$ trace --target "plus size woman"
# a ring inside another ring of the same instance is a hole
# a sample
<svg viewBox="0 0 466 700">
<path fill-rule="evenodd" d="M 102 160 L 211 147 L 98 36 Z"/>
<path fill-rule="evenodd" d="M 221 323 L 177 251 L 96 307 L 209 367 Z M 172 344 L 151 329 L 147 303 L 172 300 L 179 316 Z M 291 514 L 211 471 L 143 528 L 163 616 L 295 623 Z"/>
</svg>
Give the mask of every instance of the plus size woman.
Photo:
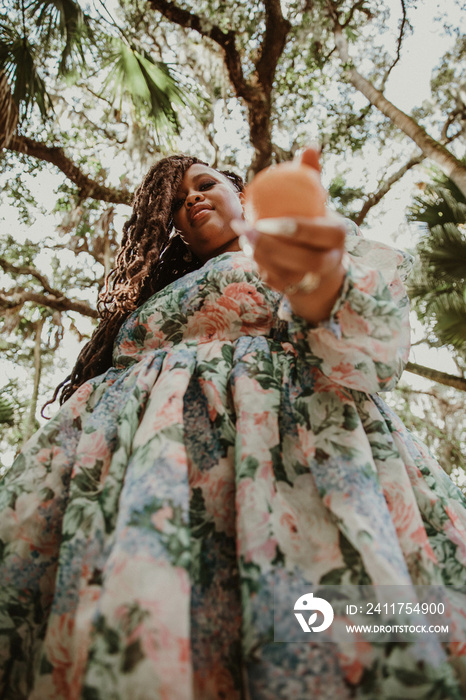
<svg viewBox="0 0 466 700">
<path fill-rule="evenodd" d="M 170 156 L 153 166 L 136 194 L 132 216 L 124 227 L 122 243 L 100 304 L 101 321 L 61 392 L 61 410 L 31 438 L 0 486 L 0 696 L 6 700 L 114 700 L 244 700 L 380 698 L 450 700 L 464 697 L 465 611 L 460 595 L 466 591 L 466 505 L 463 497 L 422 444 L 403 425 L 378 394 L 394 388 L 409 353 L 408 304 L 402 281 L 410 267 L 408 255 L 362 238 L 354 226 L 331 217 L 297 220 L 286 234 L 259 233 L 243 223 L 242 179 L 229 172 L 219 172 L 188 156 Z M 276 643 L 273 631 L 274 578 L 281 571 L 299 584 L 437 585 L 456 592 L 450 613 L 454 632 L 449 642 L 429 641 L 398 644 L 347 639 L 331 643 Z M 236 233 L 241 226 L 253 255 L 242 252 Z"/>
</svg>

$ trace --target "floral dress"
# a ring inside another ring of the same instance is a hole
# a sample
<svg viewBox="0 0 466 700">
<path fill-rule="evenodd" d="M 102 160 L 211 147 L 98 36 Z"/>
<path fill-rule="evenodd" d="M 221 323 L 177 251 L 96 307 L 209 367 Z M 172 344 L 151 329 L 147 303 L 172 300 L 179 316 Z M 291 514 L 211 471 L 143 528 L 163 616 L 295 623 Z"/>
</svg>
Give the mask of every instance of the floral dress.
<svg viewBox="0 0 466 700">
<path fill-rule="evenodd" d="M 253 262 L 240 252 L 222 254 L 153 296 L 126 320 L 115 342 L 113 368 L 82 385 L 52 420 L 30 439 L 0 487 L 0 697 L 6 700 L 142 700 L 417 699 L 446 700 L 464 698 L 466 606 L 457 603 L 450 616 L 456 632 L 451 642 L 381 643 L 347 639 L 334 643 L 280 643 L 273 640 L 274 579 L 279 574 L 299 583 L 399 585 L 431 584 L 466 592 L 466 502 L 423 445 L 410 433 L 376 393 L 394 387 L 407 359 L 409 342 L 408 303 L 401 280 L 410 264 L 406 255 L 350 234 L 347 245 L 351 259 L 341 293 L 329 320 L 314 327 L 292 314 L 286 299 L 260 281 Z"/>
</svg>

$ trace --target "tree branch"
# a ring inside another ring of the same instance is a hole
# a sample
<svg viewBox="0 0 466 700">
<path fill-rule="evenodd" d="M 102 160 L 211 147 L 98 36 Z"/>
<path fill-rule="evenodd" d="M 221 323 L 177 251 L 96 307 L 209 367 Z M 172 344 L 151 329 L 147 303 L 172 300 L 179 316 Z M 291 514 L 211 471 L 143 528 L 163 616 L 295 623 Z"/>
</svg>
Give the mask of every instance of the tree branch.
<svg viewBox="0 0 466 700">
<path fill-rule="evenodd" d="M 115 115 L 118 115 L 117 121 L 123 124 L 129 128 L 129 123 L 122 119 L 118 109 L 114 107 L 112 102 L 101 95 L 92 90 L 87 83 L 76 82 L 76 87 L 84 90 L 88 92 L 97 99 L 102 101 L 112 110 Z"/>
<path fill-rule="evenodd" d="M 394 67 L 396 66 L 399 61 L 401 57 L 401 47 L 403 40 L 404 36 L 405 26 L 408 22 L 406 8 L 404 0 L 400 0 L 402 9 L 402 19 L 400 25 L 400 29 L 397 42 L 396 56 L 394 60 L 385 73 L 382 80 L 381 87 L 380 88 L 383 93 L 389 76 Z"/>
<path fill-rule="evenodd" d="M 119 190 L 106 187 L 94 181 L 86 175 L 75 165 L 71 159 L 66 156 L 62 148 L 58 147 L 50 147 L 43 143 L 35 141 L 25 136 L 15 134 L 8 144 L 8 149 L 16 152 L 21 153 L 49 162 L 57 167 L 78 187 L 80 197 L 85 198 L 89 197 L 97 200 L 110 202 L 118 204 L 131 204 L 133 194 L 125 190 Z"/>
<path fill-rule="evenodd" d="M 60 296 L 61 294 L 57 289 L 52 288 L 47 278 L 36 270 L 35 268 L 27 266 L 18 266 L 14 265 L 3 258 L 0 258 L 0 267 L 6 272 L 14 273 L 20 275 L 22 274 L 31 276 L 37 279 L 41 284 L 44 290 L 45 291 L 55 296 Z"/>
<path fill-rule="evenodd" d="M 193 30 L 217 43 L 223 50 L 225 63 L 231 83 L 238 98 L 243 98 L 247 105 L 251 144 L 254 148 L 255 154 L 249 172 L 254 174 L 270 164 L 272 157 L 271 122 L 272 90 L 277 65 L 284 48 L 291 25 L 282 15 L 280 0 L 263 0 L 265 8 L 266 21 L 259 52 L 257 59 L 253 59 L 254 69 L 247 79 L 244 74 L 240 54 L 236 45 L 237 34 L 234 30 L 224 31 L 207 19 L 179 7 L 169 0 L 149 0 L 151 7 L 159 12 L 170 21 L 184 28 Z"/>
<path fill-rule="evenodd" d="M 386 180 L 383 183 L 377 191 L 367 197 L 361 209 L 354 219 L 354 220 L 357 225 L 361 225 L 371 208 L 377 205 L 383 197 L 387 194 L 391 187 L 403 177 L 406 172 L 424 160 L 426 156 L 422 153 L 414 155 L 398 170 Z"/>
<path fill-rule="evenodd" d="M 383 182 L 379 189 L 373 194 L 368 196 L 363 206 L 354 219 L 355 223 L 361 225 L 370 209 L 378 203 L 387 193 L 395 183 L 401 179 L 408 170 L 422 162 L 426 156 L 421 153 L 412 156 L 410 160 L 390 177 L 387 181 Z M 441 139 L 441 143 L 449 143 L 456 139 L 462 131 L 460 131 L 455 134 L 445 139 Z"/>
<path fill-rule="evenodd" d="M 357 71 L 349 55 L 348 44 L 338 20 L 335 4 L 332 0 L 326 0 L 330 15 L 333 21 L 333 29 L 335 44 L 350 83 L 372 104 L 396 126 L 417 144 L 424 154 L 438 164 L 451 180 L 453 180 L 460 190 L 466 197 L 466 167 L 443 145 L 432 137 L 411 117 L 398 108 L 385 97 L 383 93 Z"/>
<path fill-rule="evenodd" d="M 241 58 L 236 46 L 236 33 L 233 29 L 225 32 L 206 18 L 197 15 L 179 7 L 168 0 L 149 0 L 150 5 L 170 21 L 184 28 L 195 30 L 202 36 L 210 39 L 219 45 L 224 51 L 226 65 L 230 80 L 238 97 L 249 100 L 253 97 L 252 88 L 245 80 L 241 62 Z"/>
<path fill-rule="evenodd" d="M 126 136 L 122 139 L 118 138 L 117 134 L 113 134 L 105 128 L 95 123 L 83 112 L 71 109 L 73 110 L 69 110 L 80 119 L 88 123 L 94 130 L 103 134 L 110 142 L 114 142 L 119 145 L 123 145 L 127 140 Z"/>
<path fill-rule="evenodd" d="M 87 303 L 82 301 L 69 299 L 61 295 L 58 297 L 51 294 L 46 294 L 23 290 L 17 290 L 10 293 L 0 292 L 0 310 L 19 310 L 25 302 L 31 301 L 38 305 L 53 309 L 59 311 L 74 311 L 90 318 L 99 318 L 98 311 L 94 309 Z"/>
<path fill-rule="evenodd" d="M 457 108 L 449 114 L 447 119 L 442 129 L 440 140 L 446 143 L 448 143 L 455 139 L 463 133 L 465 132 L 465 128 L 464 123 L 462 125 L 461 122 L 457 132 L 451 136 L 448 136 L 448 130 L 451 125 L 456 121 L 458 117 L 462 118 L 463 116 L 462 111 Z"/>
<path fill-rule="evenodd" d="M 355 13 L 358 10 L 362 12 L 371 18 L 371 14 L 369 9 L 365 7 L 365 0 L 358 0 L 350 9 L 348 14 L 343 23 L 342 22 L 342 27 L 345 28 L 350 24 Z"/>
<path fill-rule="evenodd" d="M 265 27 L 265 31 L 261 45 L 259 58 L 256 64 L 257 75 L 260 83 L 269 93 L 272 88 L 278 61 L 285 47 L 287 35 L 291 28 L 290 22 L 283 17 L 281 6 L 279 0 L 264 0 L 266 18 Z"/>
<path fill-rule="evenodd" d="M 407 371 L 444 385 L 458 389 L 462 391 L 466 391 L 466 378 L 448 374 L 425 366 L 410 362 L 408 362 L 405 369 Z"/>
<path fill-rule="evenodd" d="M 396 387 L 400 390 L 406 389 L 410 393 L 428 396 L 433 398 L 440 404 L 444 407 L 446 413 L 454 413 L 459 410 L 462 410 L 464 406 L 464 402 L 455 404 L 439 395 L 433 391 L 429 391 L 425 390 L 415 389 L 406 385 L 402 387 Z"/>
</svg>

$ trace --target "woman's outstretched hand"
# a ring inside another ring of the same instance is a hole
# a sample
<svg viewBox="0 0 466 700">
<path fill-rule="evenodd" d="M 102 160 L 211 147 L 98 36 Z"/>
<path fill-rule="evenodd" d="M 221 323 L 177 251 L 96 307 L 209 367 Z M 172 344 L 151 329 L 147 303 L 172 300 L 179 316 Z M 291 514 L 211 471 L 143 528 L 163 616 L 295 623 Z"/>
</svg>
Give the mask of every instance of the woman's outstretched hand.
<svg viewBox="0 0 466 700">
<path fill-rule="evenodd" d="M 297 217 L 293 218 L 261 219 L 252 227 L 243 221 L 234 223 L 232 227 L 240 236 L 240 245 L 252 255 L 258 266 L 261 275 L 267 284 L 288 296 L 293 311 L 311 324 L 328 319 L 338 297 L 345 274 L 343 259 L 346 235 L 343 220 L 326 212 L 324 216 L 309 218 Z M 300 159 L 302 164 L 320 172 L 320 149 L 310 147 L 303 152 Z M 296 191 L 291 194 L 297 195 Z"/>
<path fill-rule="evenodd" d="M 339 217 L 330 216 L 308 219 L 304 218 L 290 219 L 264 219 L 256 223 L 258 228 L 252 228 L 243 222 L 234 228 L 239 233 L 242 228 L 241 240 L 244 249 L 249 245 L 262 277 L 267 284 L 288 296 L 293 311 L 310 323 L 317 323 L 328 318 L 337 298 L 345 276 L 343 261 L 345 237 L 345 225 Z M 277 231 L 268 234 L 267 229 Z M 280 234 L 280 227 L 286 232 Z"/>
<path fill-rule="evenodd" d="M 288 296 L 293 311 L 312 324 L 328 319 L 336 301 L 344 279 L 345 271 L 343 264 L 345 237 L 345 226 L 342 219 L 326 212 L 324 216 L 309 218 L 297 217 L 293 218 L 259 219 L 253 228 L 243 221 L 234 221 L 232 227 L 240 236 L 240 245 L 254 257 L 262 277 L 267 284 Z M 311 146 L 303 152 L 300 158 L 302 164 L 320 173 L 320 150 Z M 318 191 L 311 194 L 319 197 Z M 296 199 L 297 191 L 292 192 Z M 282 177 L 287 176 L 283 170 Z"/>
</svg>

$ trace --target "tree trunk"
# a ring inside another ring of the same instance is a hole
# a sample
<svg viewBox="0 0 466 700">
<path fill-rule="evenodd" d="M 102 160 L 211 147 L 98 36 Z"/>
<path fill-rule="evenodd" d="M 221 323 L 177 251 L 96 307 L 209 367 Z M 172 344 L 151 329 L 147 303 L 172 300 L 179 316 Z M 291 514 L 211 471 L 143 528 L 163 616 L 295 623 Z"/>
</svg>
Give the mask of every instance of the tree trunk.
<svg viewBox="0 0 466 700">
<path fill-rule="evenodd" d="M 405 369 L 407 371 L 444 385 L 452 387 L 462 391 L 466 391 L 466 378 L 455 376 L 427 367 L 414 363 L 408 362 Z"/>
<path fill-rule="evenodd" d="M 259 46 L 252 61 L 254 67 L 247 70 L 247 76 L 243 69 L 243 56 L 237 45 L 237 32 L 231 30 L 225 31 L 205 17 L 186 10 L 170 0 L 149 0 L 150 6 L 171 21 L 180 26 L 194 31 L 218 44 L 224 52 L 224 60 L 231 84 L 238 99 L 243 100 L 247 108 L 250 131 L 250 142 L 254 149 L 254 157 L 248 172 L 248 179 L 271 163 L 273 150 L 271 117 L 272 99 L 272 91 L 278 62 L 284 50 L 288 33 L 291 27 L 290 22 L 283 16 L 280 0 L 263 0 L 265 15 L 265 26 L 260 38 Z"/>
<path fill-rule="evenodd" d="M 351 68 L 348 73 L 351 83 L 376 107 L 419 146 L 425 155 L 437 164 L 458 187 L 466 197 L 466 167 L 440 143 L 434 139 L 414 120 L 394 105 L 355 69 Z"/>
<path fill-rule="evenodd" d="M 248 171 L 247 179 L 249 180 L 261 170 L 271 165 L 273 148 L 272 144 L 271 121 L 271 102 L 270 95 L 264 95 L 262 100 L 256 100 L 248 103 L 248 119 L 250 130 L 250 142 L 254 149 L 254 156 Z"/>
<path fill-rule="evenodd" d="M 340 25 L 334 24 L 334 31 L 335 42 L 340 58 L 345 65 L 346 73 L 351 84 L 366 97 L 368 101 L 387 117 L 396 126 L 415 142 L 426 156 L 436 163 L 458 187 L 466 197 L 466 167 L 444 146 L 429 135 L 416 121 L 394 105 L 371 83 L 359 73 L 353 65 L 349 56 L 347 42 Z"/>
<path fill-rule="evenodd" d="M 37 407 L 42 366 L 41 355 L 41 336 L 44 323 L 44 319 L 42 318 L 34 324 L 35 332 L 34 359 L 34 380 L 33 391 L 26 421 L 25 429 L 23 438 L 25 443 L 35 431 L 35 419 Z"/>
</svg>

